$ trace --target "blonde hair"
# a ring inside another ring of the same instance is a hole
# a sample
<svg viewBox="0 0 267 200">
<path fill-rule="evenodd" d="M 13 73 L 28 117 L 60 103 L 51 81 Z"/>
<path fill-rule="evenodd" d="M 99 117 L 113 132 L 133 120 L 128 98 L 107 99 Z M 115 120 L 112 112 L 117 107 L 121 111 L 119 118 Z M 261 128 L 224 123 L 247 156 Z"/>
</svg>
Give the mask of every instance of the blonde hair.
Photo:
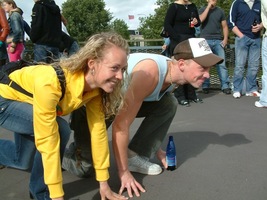
<svg viewBox="0 0 267 200">
<path fill-rule="evenodd" d="M 79 51 L 68 58 L 60 60 L 59 65 L 65 68 L 71 73 L 81 72 L 81 71 L 85 73 L 88 69 L 87 61 L 92 59 L 98 61 L 96 62 L 103 60 L 105 56 L 108 49 L 114 46 L 118 47 L 122 49 L 129 55 L 129 47 L 127 41 L 118 34 L 113 32 L 103 32 L 91 36 L 84 45 Z M 107 93 L 102 89 L 102 99 L 104 111 L 106 117 L 114 116 L 122 106 L 123 102 L 123 96 L 122 91 L 125 81 L 121 80 L 114 89 L 112 93 Z"/>
</svg>

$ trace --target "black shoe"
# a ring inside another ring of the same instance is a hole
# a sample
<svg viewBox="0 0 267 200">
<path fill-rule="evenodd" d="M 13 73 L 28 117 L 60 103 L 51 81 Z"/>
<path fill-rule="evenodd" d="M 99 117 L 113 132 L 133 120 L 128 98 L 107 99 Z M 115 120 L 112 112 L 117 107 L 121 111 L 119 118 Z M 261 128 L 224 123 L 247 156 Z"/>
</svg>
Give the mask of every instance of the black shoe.
<svg viewBox="0 0 267 200">
<path fill-rule="evenodd" d="M 198 103 L 203 103 L 203 100 L 199 98 L 195 98 L 197 99 L 192 99 L 193 102 Z"/>
<path fill-rule="evenodd" d="M 224 94 L 228 94 L 227 95 L 231 94 L 231 89 L 229 88 L 224 89 L 222 90 Z"/>
<path fill-rule="evenodd" d="M 185 99 L 181 100 L 178 100 L 178 103 L 181 105 L 186 106 L 184 105 L 189 105 L 189 101 Z"/>
<path fill-rule="evenodd" d="M 29 195 L 30 199 L 34 199 L 34 198 L 31 192 L 29 190 Z"/>
<path fill-rule="evenodd" d="M 204 94 L 208 94 L 209 92 L 209 88 L 203 88 L 202 90 Z"/>
</svg>

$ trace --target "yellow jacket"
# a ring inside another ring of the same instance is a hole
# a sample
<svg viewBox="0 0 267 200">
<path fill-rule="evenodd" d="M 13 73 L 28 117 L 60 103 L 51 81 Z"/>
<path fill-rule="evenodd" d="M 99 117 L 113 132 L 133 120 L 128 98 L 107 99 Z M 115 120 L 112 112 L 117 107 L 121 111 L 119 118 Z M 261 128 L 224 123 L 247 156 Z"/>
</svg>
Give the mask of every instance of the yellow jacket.
<svg viewBox="0 0 267 200">
<path fill-rule="evenodd" d="M 86 105 L 87 119 L 91 136 L 93 162 L 96 173 L 96 179 L 99 181 L 106 181 L 109 177 L 108 168 L 110 164 L 109 161 L 109 157 L 108 138 L 105 123 L 105 116 L 102 110 L 101 89 L 96 89 L 90 92 L 83 94 L 84 82 L 84 73 L 79 73 L 71 74 L 64 69 L 66 80 L 66 88 L 64 98 L 59 102 L 61 95 L 61 89 L 60 84 L 54 69 L 51 66 L 39 65 L 37 66 L 26 67 L 11 73 L 9 77 L 27 91 L 33 94 L 33 98 L 27 96 L 19 92 L 4 84 L 0 84 L 0 95 L 5 98 L 32 104 L 34 113 L 33 118 L 34 133 L 36 146 L 42 156 L 44 171 L 44 179 L 49 188 L 51 198 L 65 195 L 64 194 L 62 186 L 62 176 L 60 158 L 60 139 L 58 129 L 58 125 L 56 121 L 56 116 L 61 115 L 66 115 L 70 113 L 83 105 Z"/>
</svg>

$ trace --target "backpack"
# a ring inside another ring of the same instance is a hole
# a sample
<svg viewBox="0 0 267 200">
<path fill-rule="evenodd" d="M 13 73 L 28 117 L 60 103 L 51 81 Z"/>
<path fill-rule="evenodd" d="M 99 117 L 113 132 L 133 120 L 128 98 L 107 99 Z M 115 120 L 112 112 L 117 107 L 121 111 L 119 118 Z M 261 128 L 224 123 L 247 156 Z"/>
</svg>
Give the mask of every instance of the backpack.
<svg viewBox="0 0 267 200">
<path fill-rule="evenodd" d="M 10 62 L 0 67 L 0 83 L 9 85 L 9 86 L 18 91 L 30 97 L 33 97 L 33 94 L 30 93 L 23 88 L 15 82 L 13 81 L 9 78 L 9 74 L 15 71 L 24 67 L 36 65 L 39 63 L 26 61 L 22 59 L 22 60 L 14 62 Z M 53 68 L 55 71 L 59 80 L 62 92 L 62 94 L 60 100 L 62 100 L 65 94 L 65 88 L 66 84 L 65 77 L 64 73 L 62 69 L 59 65 L 55 65 L 57 66 L 53 66 Z"/>
</svg>

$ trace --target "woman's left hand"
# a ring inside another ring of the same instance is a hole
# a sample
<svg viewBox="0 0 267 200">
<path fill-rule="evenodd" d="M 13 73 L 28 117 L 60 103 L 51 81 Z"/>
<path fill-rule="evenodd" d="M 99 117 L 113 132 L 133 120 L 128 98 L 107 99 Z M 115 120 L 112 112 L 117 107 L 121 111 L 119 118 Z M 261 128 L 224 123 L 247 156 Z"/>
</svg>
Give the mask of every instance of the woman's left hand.
<svg viewBox="0 0 267 200">
<path fill-rule="evenodd" d="M 192 20 L 191 24 L 192 22 L 195 26 L 198 22 L 197 18 L 193 18 L 193 22 Z"/>
</svg>

